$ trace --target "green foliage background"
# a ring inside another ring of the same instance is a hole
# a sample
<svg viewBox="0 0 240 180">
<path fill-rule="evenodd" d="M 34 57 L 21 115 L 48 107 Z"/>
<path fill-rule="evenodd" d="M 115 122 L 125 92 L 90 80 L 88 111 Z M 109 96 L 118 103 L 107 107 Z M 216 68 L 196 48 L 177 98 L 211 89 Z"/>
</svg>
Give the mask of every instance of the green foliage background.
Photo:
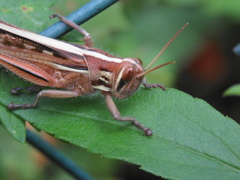
<svg viewBox="0 0 240 180">
<path fill-rule="evenodd" d="M 239 125 L 232 120 L 222 115 L 205 102 L 170 88 L 165 92 L 158 89 L 146 90 L 142 88 L 133 96 L 126 100 L 116 101 L 121 114 L 134 116 L 145 125 L 152 128 L 154 133 L 154 137 L 147 137 L 143 135 L 135 128 L 126 123 L 117 122 L 112 119 L 104 104 L 104 99 L 99 95 L 66 100 L 52 99 L 42 99 L 37 109 L 11 112 L 6 109 L 6 105 L 12 101 L 19 103 L 31 102 L 34 98 L 34 94 L 26 94 L 16 97 L 9 94 L 9 89 L 20 86 L 29 86 L 29 84 L 1 70 L 0 79 L 0 119 L 5 128 L 17 139 L 23 143 L 25 139 L 25 129 L 24 120 L 28 121 L 40 130 L 44 130 L 57 138 L 109 158 L 124 160 L 139 165 L 144 170 L 159 176 L 174 179 L 203 179 L 239 179 L 240 160 L 239 138 L 240 132 Z M 92 35 L 96 47 L 103 49 L 122 57 L 139 57 L 146 66 L 178 29 L 188 21 L 190 25 L 167 50 L 155 65 L 165 62 L 176 60 L 178 64 L 166 67 L 152 73 L 147 76 L 150 82 L 162 83 L 168 86 L 173 86 L 181 67 L 190 62 L 191 55 L 197 52 L 199 47 L 208 39 L 204 35 L 205 31 L 226 30 L 226 21 L 239 23 L 240 14 L 237 10 L 238 1 L 227 3 L 223 1 L 177 1 L 173 0 L 167 1 L 154 0 L 150 1 L 131 0 L 117 3 L 102 13 L 85 23 L 82 27 Z M 17 1 L 0 2 L 1 19 L 15 25 L 35 32 L 39 32 L 57 20 L 49 20 L 48 16 L 54 11 L 65 16 L 88 1 L 69 1 L 59 0 L 55 5 L 55 1 Z M 0 169 L 0 179 L 43 179 L 45 171 L 32 161 L 27 152 L 32 152 L 29 148 L 12 140 L 1 127 L 1 144 L 8 144 L 0 147 L 0 165 L 3 164 Z M 79 148 L 73 148 L 60 143 L 63 150 L 72 157 L 91 174 L 98 179 L 113 179 L 117 168 L 121 166 L 119 162 L 103 158 Z M 81 36 L 74 31 L 61 38 L 63 39 L 76 42 Z M 52 178 L 72 179 L 61 171 L 53 174 Z M 22 6 L 27 7 L 27 11 L 22 11 Z M 24 164 L 15 163 L 19 161 Z M 92 163 L 97 165 L 92 167 Z M 53 168 L 53 172 L 57 171 Z"/>
</svg>

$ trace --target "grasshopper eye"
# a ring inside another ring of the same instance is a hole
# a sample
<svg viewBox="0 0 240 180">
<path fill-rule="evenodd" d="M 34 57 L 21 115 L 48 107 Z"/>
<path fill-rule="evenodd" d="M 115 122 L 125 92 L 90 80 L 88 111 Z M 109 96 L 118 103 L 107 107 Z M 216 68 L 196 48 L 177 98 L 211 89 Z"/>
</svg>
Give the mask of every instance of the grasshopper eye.
<svg viewBox="0 0 240 180">
<path fill-rule="evenodd" d="M 134 73 L 134 71 L 132 67 L 124 69 L 122 76 L 122 80 L 125 82 L 128 82 L 132 80 Z"/>
<path fill-rule="evenodd" d="M 143 65 L 142 61 L 140 59 L 136 58 L 136 62 L 141 65 Z"/>
<path fill-rule="evenodd" d="M 134 69 L 132 67 L 128 67 L 124 69 L 122 73 L 122 76 L 119 82 L 117 89 L 117 91 L 120 91 L 125 85 L 126 84 L 132 80 L 134 75 Z"/>
</svg>

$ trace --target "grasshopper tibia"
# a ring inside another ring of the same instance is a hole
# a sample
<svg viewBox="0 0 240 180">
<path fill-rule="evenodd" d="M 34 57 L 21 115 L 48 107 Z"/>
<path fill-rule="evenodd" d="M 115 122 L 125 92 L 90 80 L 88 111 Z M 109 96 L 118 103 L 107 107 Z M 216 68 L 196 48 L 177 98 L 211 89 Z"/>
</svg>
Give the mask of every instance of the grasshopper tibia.
<svg viewBox="0 0 240 180">
<path fill-rule="evenodd" d="M 112 98 L 112 95 L 110 93 L 102 92 L 105 95 L 106 99 L 106 103 L 108 108 L 112 115 L 115 120 L 122 121 L 129 121 L 133 123 L 133 125 L 140 129 L 144 131 L 145 135 L 150 136 L 152 136 L 153 133 L 152 132 L 150 129 L 145 127 L 133 117 L 122 117 L 115 104 Z"/>
<path fill-rule="evenodd" d="M 27 92 L 37 92 L 41 90 L 41 87 L 39 86 L 34 86 L 30 87 L 18 87 L 11 89 L 10 93 L 11 91 L 11 94 L 17 94 L 15 95 L 19 94 L 21 94 L 19 93 L 23 90 Z"/>
<path fill-rule="evenodd" d="M 34 106 L 34 104 L 33 103 L 23 104 L 16 104 L 12 102 L 13 103 L 11 103 L 7 106 L 9 110 L 23 109 L 27 109 L 35 107 Z"/>
</svg>

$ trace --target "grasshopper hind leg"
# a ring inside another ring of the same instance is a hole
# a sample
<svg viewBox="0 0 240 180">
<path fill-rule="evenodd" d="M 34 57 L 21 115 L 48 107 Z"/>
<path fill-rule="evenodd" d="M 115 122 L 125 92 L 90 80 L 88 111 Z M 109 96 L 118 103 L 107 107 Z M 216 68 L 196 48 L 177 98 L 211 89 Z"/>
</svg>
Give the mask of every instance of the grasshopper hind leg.
<svg viewBox="0 0 240 180">
<path fill-rule="evenodd" d="M 89 33 L 75 23 L 69 20 L 62 16 L 57 14 L 54 14 L 50 16 L 50 20 L 51 19 L 56 17 L 64 23 L 80 32 L 83 36 L 84 34 L 84 37 L 85 45 L 89 47 L 93 47 L 93 44 L 91 36 Z"/>
<path fill-rule="evenodd" d="M 72 91 L 56 90 L 43 90 L 38 93 L 36 98 L 34 102 L 30 103 L 22 104 L 17 104 L 13 103 L 13 102 L 8 105 L 8 109 L 12 110 L 21 109 L 27 109 L 34 108 L 42 97 L 55 98 L 69 98 L 76 97 L 82 94 L 81 93 L 80 91 Z"/>
</svg>

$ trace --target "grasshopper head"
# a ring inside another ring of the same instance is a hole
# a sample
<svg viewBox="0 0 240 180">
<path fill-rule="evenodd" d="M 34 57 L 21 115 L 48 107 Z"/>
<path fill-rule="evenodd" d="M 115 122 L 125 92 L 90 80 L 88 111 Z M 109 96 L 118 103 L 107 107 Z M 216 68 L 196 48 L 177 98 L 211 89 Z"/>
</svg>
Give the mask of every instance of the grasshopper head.
<svg viewBox="0 0 240 180">
<path fill-rule="evenodd" d="M 113 90 L 113 95 L 117 98 L 121 99 L 126 98 L 132 95 L 138 88 L 141 84 L 143 80 L 145 74 L 149 73 L 159 68 L 169 64 L 175 63 L 174 61 L 162 64 L 158 66 L 151 69 L 149 69 L 152 65 L 162 54 L 166 49 L 173 41 L 182 31 L 188 24 L 187 22 L 167 43 L 161 50 L 157 55 L 146 68 L 142 68 L 142 62 L 140 59 L 134 58 L 124 58 L 122 62 L 120 64 L 118 68 L 117 73 L 115 77 L 115 80 Z"/>
<path fill-rule="evenodd" d="M 124 58 L 122 63 L 119 66 L 116 76 L 116 81 L 115 81 L 113 90 L 114 92 L 114 96 L 119 99 L 121 99 L 126 98 L 130 96 L 136 91 L 143 81 L 144 75 L 157 69 L 166 65 L 170 64 L 175 63 L 174 61 L 162 64 L 156 67 L 149 70 L 145 69 L 143 69 L 141 60 L 136 58 Z"/>
<path fill-rule="evenodd" d="M 144 72 L 144 70 L 142 66 L 142 62 L 140 59 L 134 58 L 124 58 L 122 62 L 119 66 L 116 75 L 116 77 L 113 89 L 114 93 L 113 94 L 116 98 L 121 99 L 126 98 L 132 95 L 138 88 L 141 84 L 143 80 L 144 76 L 139 77 L 136 75 L 138 75 Z"/>
</svg>

